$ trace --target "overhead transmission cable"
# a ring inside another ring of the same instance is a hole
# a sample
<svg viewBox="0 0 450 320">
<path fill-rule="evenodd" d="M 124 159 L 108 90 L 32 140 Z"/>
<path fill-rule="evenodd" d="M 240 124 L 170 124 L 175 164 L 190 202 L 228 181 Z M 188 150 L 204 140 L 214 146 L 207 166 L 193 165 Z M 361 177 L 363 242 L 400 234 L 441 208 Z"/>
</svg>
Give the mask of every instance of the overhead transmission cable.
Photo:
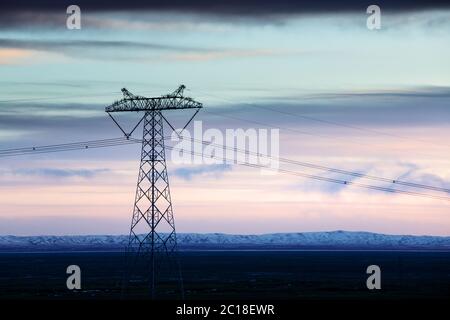
<svg viewBox="0 0 450 320">
<path fill-rule="evenodd" d="M 309 174 L 307 173 L 294 171 L 285 169 L 273 168 L 267 166 L 245 162 L 241 162 L 234 159 L 229 159 L 225 157 L 219 157 L 212 155 L 206 155 L 202 153 L 193 151 L 186 150 L 182 148 L 178 148 L 170 146 L 164 146 L 170 150 L 174 150 L 186 152 L 190 154 L 203 157 L 212 158 L 222 161 L 231 162 L 235 164 L 250 167 L 262 169 L 271 171 L 278 172 L 285 174 L 299 176 L 305 178 L 329 182 L 344 185 L 355 186 L 363 188 L 368 189 L 392 193 L 408 195 L 412 196 L 436 199 L 450 201 L 450 197 L 434 195 L 418 192 L 409 191 L 385 187 L 370 185 L 353 181 L 344 180 L 331 178 Z"/>
<path fill-rule="evenodd" d="M 70 143 L 50 145 L 39 146 L 20 148 L 6 149 L 0 150 L 0 158 L 5 157 L 26 155 L 30 155 L 48 153 L 68 151 L 86 149 L 92 149 L 125 145 L 131 144 L 135 144 L 137 142 L 122 137 L 121 138 L 103 139 Z"/>
<path fill-rule="evenodd" d="M 352 125 L 336 121 L 327 120 L 311 116 L 286 111 L 277 109 L 261 104 L 252 103 L 246 102 L 240 102 L 239 105 L 243 105 L 248 106 L 259 109 L 263 109 L 271 111 L 277 113 L 296 117 L 312 121 L 324 123 L 332 125 L 360 131 L 367 132 L 374 134 L 383 135 L 405 140 L 413 140 L 430 145 L 431 144 L 442 147 L 448 147 L 448 145 L 439 144 L 437 143 L 415 138 L 406 137 L 401 135 L 395 134 L 373 129 Z M 237 103 L 229 99 L 203 92 L 199 91 L 202 94 L 211 97 L 215 99 L 221 100 L 230 104 L 235 104 Z"/>
<path fill-rule="evenodd" d="M 342 174 L 351 176 L 383 182 L 411 187 L 431 190 L 441 192 L 450 193 L 450 189 L 405 181 L 396 179 L 392 179 L 370 175 L 358 172 L 349 171 L 325 166 L 321 165 L 289 159 L 281 157 L 277 157 L 259 153 L 251 151 L 214 143 L 207 141 L 184 136 L 181 137 L 181 138 L 190 140 L 196 142 L 221 148 L 254 156 L 266 158 L 277 161 L 319 170 Z M 169 140 L 169 137 L 165 138 Z"/>
<path fill-rule="evenodd" d="M 166 146 L 170 150 L 175 150 L 187 152 L 194 155 L 213 158 L 220 160 L 229 162 L 232 161 L 237 164 L 249 167 L 258 168 L 302 177 L 312 179 L 345 185 L 352 185 L 364 188 L 369 189 L 393 193 L 403 194 L 450 201 L 450 197 L 446 197 L 428 194 L 372 185 L 365 184 L 357 182 L 314 175 L 311 174 L 284 169 L 276 169 L 261 165 L 249 163 L 247 162 L 243 163 L 230 159 L 213 156 L 170 146 Z M 141 140 L 132 138 L 128 139 L 124 138 L 114 138 L 112 139 L 104 139 L 87 141 L 62 144 L 24 148 L 6 149 L 0 150 L 0 157 L 14 156 L 56 152 L 109 147 L 140 143 L 143 141 Z"/>
</svg>

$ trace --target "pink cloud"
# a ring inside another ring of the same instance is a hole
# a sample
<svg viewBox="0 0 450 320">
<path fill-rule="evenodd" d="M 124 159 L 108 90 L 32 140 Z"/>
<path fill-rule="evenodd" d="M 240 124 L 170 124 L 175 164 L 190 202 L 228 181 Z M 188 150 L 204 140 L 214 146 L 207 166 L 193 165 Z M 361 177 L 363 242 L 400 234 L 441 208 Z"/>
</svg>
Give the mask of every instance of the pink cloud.
<svg viewBox="0 0 450 320">
<path fill-rule="evenodd" d="M 19 63 L 26 59 L 30 59 L 33 54 L 33 51 L 29 50 L 18 49 L 6 48 L 2 48 L 4 49 L 0 49 L 0 64 L 12 64 Z"/>
</svg>

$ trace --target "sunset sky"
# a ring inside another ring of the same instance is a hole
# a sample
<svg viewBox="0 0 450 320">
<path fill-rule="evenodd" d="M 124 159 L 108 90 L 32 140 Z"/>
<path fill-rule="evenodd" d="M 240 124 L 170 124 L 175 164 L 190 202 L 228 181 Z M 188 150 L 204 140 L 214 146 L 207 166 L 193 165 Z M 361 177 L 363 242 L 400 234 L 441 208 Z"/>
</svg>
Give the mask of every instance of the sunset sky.
<svg viewBox="0 0 450 320">
<path fill-rule="evenodd" d="M 250 1 L 243 7 L 238 1 L 213 2 L 149 1 L 106 2 L 102 1 L 42 1 L 40 5 L 33 1 L 2 1 L 0 8 L 0 149 L 4 149 L 119 137 L 121 133 L 104 112 L 105 107 L 121 97 L 120 89 L 125 87 L 134 93 L 147 96 L 168 94 L 184 83 L 188 89 L 185 94 L 203 103 L 204 109 L 197 116 L 205 128 L 280 128 L 280 157 L 383 177 L 450 188 L 450 8 L 438 1 L 418 4 L 413 1 L 400 1 L 394 6 L 378 2 L 382 11 L 381 30 L 370 30 L 366 27 L 367 5 L 352 1 L 326 2 L 297 5 L 286 2 Z M 368 190 L 322 182 L 284 174 L 266 175 L 256 169 L 239 166 L 179 165 L 172 163 L 167 152 L 174 213 L 178 232 L 260 233 L 353 230 L 400 234 L 450 235 L 450 202 Z M 126 234 L 129 229 L 140 154 L 139 145 L 100 149 L 0 158 L 0 234 L 26 235 L 49 234 Z M 66 7 L 77 3 L 81 9 L 81 30 L 66 29 Z M 281 168 L 340 179 L 344 176 L 281 163 Z M 178 126 L 193 113 L 173 111 L 166 115 Z M 138 118 L 118 116 L 127 127 Z M 352 180 L 382 186 L 393 186 L 354 178 Z M 134 137 L 142 135 L 139 128 Z"/>
</svg>

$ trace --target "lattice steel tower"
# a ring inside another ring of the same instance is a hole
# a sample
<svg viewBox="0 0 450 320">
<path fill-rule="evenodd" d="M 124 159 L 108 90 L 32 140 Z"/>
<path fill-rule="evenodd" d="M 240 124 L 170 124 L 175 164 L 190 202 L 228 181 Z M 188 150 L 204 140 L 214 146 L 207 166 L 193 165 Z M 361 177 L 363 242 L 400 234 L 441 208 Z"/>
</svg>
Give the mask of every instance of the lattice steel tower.
<svg viewBox="0 0 450 320">
<path fill-rule="evenodd" d="M 186 86 L 182 85 L 171 94 L 150 98 L 131 94 L 128 90 L 122 88 L 123 98 L 104 109 L 128 139 L 138 126 L 143 121 L 143 133 L 140 165 L 127 252 L 127 274 L 124 279 L 124 289 L 129 295 L 131 291 L 141 295 L 143 290 L 149 290 L 152 298 L 168 292 L 173 292 L 169 282 L 175 280 L 182 297 L 183 289 L 181 275 L 177 258 L 177 246 L 176 235 L 165 155 L 163 124 L 164 120 L 174 131 L 172 126 L 163 114 L 164 110 L 196 109 L 196 111 L 183 128 L 184 130 L 202 107 L 202 104 L 182 95 Z M 115 112 L 144 112 L 143 116 L 129 134 L 125 131 L 111 114 Z"/>
</svg>

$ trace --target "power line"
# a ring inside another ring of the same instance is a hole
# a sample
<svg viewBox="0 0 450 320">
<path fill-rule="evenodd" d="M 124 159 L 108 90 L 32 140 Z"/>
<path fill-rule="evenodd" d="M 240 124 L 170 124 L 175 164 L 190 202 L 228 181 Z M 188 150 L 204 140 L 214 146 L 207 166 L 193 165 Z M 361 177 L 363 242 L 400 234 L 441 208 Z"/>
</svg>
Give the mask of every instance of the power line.
<svg viewBox="0 0 450 320">
<path fill-rule="evenodd" d="M 356 177 L 366 178 L 385 182 L 395 184 L 407 186 L 417 188 L 421 188 L 441 192 L 450 193 L 450 189 L 438 187 L 422 185 L 417 183 L 411 183 L 403 181 L 396 179 L 391 179 L 372 176 L 359 173 L 355 172 L 346 171 L 341 169 L 331 168 L 323 166 L 305 163 L 296 162 L 295 164 L 302 165 L 306 167 L 310 167 L 315 169 L 326 170 L 332 172 L 355 176 Z M 230 115 L 216 113 L 206 110 L 204 111 L 213 115 L 256 124 L 274 128 L 278 128 L 275 126 L 267 123 L 235 117 Z M 284 127 L 285 128 L 280 127 L 280 129 L 290 131 L 307 135 L 318 136 L 324 138 L 336 138 L 324 135 L 316 134 L 296 129 Z M 346 140 L 347 142 L 356 144 L 366 146 L 366 144 L 353 142 Z M 288 162 L 288 161 L 292 164 L 294 160 L 283 159 L 283 162 Z"/>
<path fill-rule="evenodd" d="M 367 132 L 374 134 L 383 135 L 405 140 L 412 140 L 423 143 L 430 144 L 441 147 L 448 147 L 448 145 L 440 144 L 433 142 L 427 141 L 420 139 L 415 139 L 403 136 L 397 134 L 389 133 L 378 130 L 361 127 L 340 122 L 321 119 L 316 117 L 308 116 L 296 113 L 289 112 L 269 107 L 265 105 L 258 104 L 246 102 L 241 102 L 241 104 L 255 108 L 259 109 L 263 109 L 278 113 L 296 117 L 312 121 L 324 123 L 360 131 Z M 207 96 L 227 102 L 231 104 L 235 104 L 235 102 L 231 100 L 218 96 L 205 93 L 201 93 Z"/>
<path fill-rule="evenodd" d="M 300 133 L 298 134 L 313 136 L 328 139 L 342 140 L 348 143 L 366 147 L 368 146 L 367 143 L 358 142 L 336 137 L 337 136 L 329 136 L 310 132 L 292 128 L 276 126 L 270 123 L 253 120 L 246 119 L 233 116 L 226 114 L 214 112 L 208 110 L 204 110 L 204 112 L 208 113 L 214 116 L 222 117 L 240 121 L 264 126 L 270 128 L 280 129 L 285 131 L 289 131 L 295 133 Z M 370 146 L 383 146 L 385 145 L 371 143 Z"/>
<path fill-rule="evenodd" d="M 13 148 L 9 149 L 5 149 L 1 150 L 0 148 L 0 153 L 5 152 L 16 151 L 20 152 L 21 151 L 34 151 L 38 149 L 42 150 L 43 149 L 58 147 L 61 147 L 73 145 L 86 144 L 115 141 L 120 141 L 125 139 L 123 137 L 119 137 L 117 138 L 102 139 L 96 140 L 92 140 L 75 142 L 67 143 L 60 144 L 46 145 L 31 147 Z"/>
<path fill-rule="evenodd" d="M 266 155 L 259 153 L 228 146 L 214 143 L 184 136 L 182 138 L 201 143 L 205 145 L 210 145 L 225 149 L 243 153 L 260 157 L 264 157 L 269 159 L 276 160 L 282 162 L 301 166 L 309 168 L 331 172 L 336 173 L 367 179 L 383 182 L 411 187 L 424 189 L 447 193 L 450 193 L 450 189 L 411 182 L 396 179 L 392 179 L 370 175 L 358 172 L 349 171 L 325 166 L 316 164 L 289 159 L 281 157 L 277 157 Z"/>
<path fill-rule="evenodd" d="M 7 149 L 0 150 L 0 157 L 16 156 L 69 151 L 100 148 L 117 146 L 141 143 L 141 140 L 132 138 L 128 139 L 122 138 L 114 138 L 110 139 L 105 139 L 50 145 L 23 148 Z M 358 177 L 368 179 L 392 183 L 405 186 L 444 192 L 450 192 L 448 189 L 399 180 L 392 180 L 387 178 L 372 176 L 354 172 L 312 164 L 284 158 L 273 157 L 264 155 L 264 156 L 281 162 L 290 163 L 316 169 L 339 173 Z M 275 169 L 260 165 L 246 163 L 247 166 L 261 168 L 279 172 L 290 173 L 307 178 L 347 185 L 351 185 L 360 186 L 364 188 L 395 193 L 400 193 L 414 195 L 418 194 L 429 197 L 449 200 L 450 198 L 438 196 L 422 193 L 383 187 L 368 185 L 357 182 L 318 176 L 300 172 L 293 171 L 285 169 Z M 223 148 L 227 148 L 239 152 L 261 156 L 260 154 L 248 151 L 209 142 L 191 138 L 192 140 L 196 140 L 204 144 L 208 143 Z M 190 151 L 169 146 L 166 147 L 181 151 L 190 152 Z M 221 159 L 211 156 L 216 159 L 229 161 L 231 160 L 225 158 Z M 201 157 L 208 157 L 202 153 Z"/>
<path fill-rule="evenodd" d="M 204 112 L 217 116 L 228 118 L 234 120 L 242 121 L 259 125 L 272 128 L 278 128 L 282 129 L 286 131 L 290 131 L 295 133 L 299 133 L 304 135 L 317 136 L 325 138 L 330 138 L 327 136 L 309 132 L 301 130 L 290 128 L 285 127 L 283 128 L 267 123 L 254 120 L 245 119 L 233 116 L 226 114 L 214 112 L 207 110 L 203 110 Z"/>
<path fill-rule="evenodd" d="M 78 150 L 85 149 L 92 149 L 125 145 L 138 143 L 132 140 L 128 140 L 122 137 L 123 138 L 104 139 L 70 143 L 40 146 L 28 147 L 22 148 L 6 149 L 0 150 L 0 158 L 5 157 L 40 154 L 59 152 Z"/>
<path fill-rule="evenodd" d="M 202 153 L 187 150 L 170 146 L 166 146 L 168 149 L 186 152 L 191 154 L 203 157 L 213 158 L 219 160 L 233 163 L 239 165 L 267 170 L 292 175 L 298 176 L 306 178 L 338 184 L 351 186 L 351 185 L 363 188 L 391 193 L 408 195 L 413 196 L 436 199 L 450 201 L 450 197 L 438 196 L 419 192 L 415 192 L 391 188 L 370 185 L 352 181 L 331 178 L 314 175 L 285 169 L 276 169 L 261 165 L 248 163 L 248 162 L 243 163 L 233 159 L 229 159 L 225 157 L 219 157 L 212 155 L 205 155 Z"/>
<path fill-rule="evenodd" d="M 109 96 L 116 93 L 112 93 L 98 94 L 70 95 L 61 96 L 57 97 L 42 97 L 30 98 L 18 99 L 0 100 L 0 103 L 21 102 L 37 101 L 58 100 L 70 98 L 92 97 L 96 97 Z M 240 118 L 208 111 L 204 111 L 216 116 L 219 116 L 235 120 L 247 122 L 265 126 L 270 127 L 278 127 L 273 125 L 266 123 L 250 120 Z M 309 132 L 301 130 L 289 128 L 283 128 L 279 127 L 284 130 L 302 134 L 307 135 L 320 137 L 328 139 L 332 138 L 336 139 L 336 137 L 332 137 L 325 135 L 314 133 Z M 293 114 L 278 110 L 267 107 L 252 104 L 243 102 L 243 104 L 258 108 L 259 107 L 267 109 L 275 112 L 293 115 Z M 206 93 L 205 95 L 228 102 L 229 103 L 234 104 L 234 102 L 230 100 L 212 95 Z M 365 145 L 360 143 L 356 143 L 359 145 Z M 348 140 L 345 141 L 349 142 Z"/>
<path fill-rule="evenodd" d="M 438 146 L 447 146 L 449 145 L 438 144 L 434 142 L 427 141 L 420 139 L 414 139 L 396 134 L 384 132 L 383 131 L 356 126 L 340 122 L 321 119 L 316 117 L 308 116 L 301 114 L 284 111 L 272 108 L 264 105 L 246 102 L 239 102 L 241 104 L 255 108 L 263 109 L 278 113 L 292 116 L 309 120 L 333 125 L 361 131 L 369 132 L 375 134 L 393 137 L 406 140 L 413 140 L 424 143 L 431 144 Z M 115 92 L 110 92 L 112 93 L 98 94 L 70 95 L 55 97 L 42 97 L 19 99 L 0 100 L 0 103 L 19 102 L 23 102 L 41 100 L 57 100 L 70 98 L 91 97 L 96 97 L 109 96 L 115 94 Z M 229 99 L 224 98 L 220 96 L 214 95 L 197 90 L 204 95 L 227 102 L 231 104 L 235 104 L 235 102 Z M 312 135 L 321 137 L 330 138 L 329 136 L 306 132 L 287 128 L 282 129 L 298 132 L 304 134 Z M 247 121 L 260 124 L 271 127 L 275 126 L 268 124 L 264 124 L 260 122 Z M 234 118 L 228 117 L 237 120 L 248 121 L 244 119 L 233 117 Z M 218 116 L 218 113 L 208 112 Z M 225 116 L 224 114 L 219 116 Z"/>
<path fill-rule="evenodd" d="M 381 135 L 393 137 L 406 140 L 413 140 L 424 143 L 431 144 L 438 146 L 448 146 L 445 145 L 419 139 L 414 139 L 395 134 L 385 132 L 377 130 L 365 128 L 334 121 L 326 120 L 318 118 L 275 109 L 264 105 L 246 102 L 239 103 L 245 105 L 255 108 L 263 109 L 278 113 L 292 116 L 318 122 L 324 123 L 356 130 L 368 132 Z M 266 123 L 231 116 L 204 110 L 212 115 L 224 117 L 235 120 L 247 122 L 270 127 L 276 127 L 284 130 L 302 134 L 320 137 L 329 139 L 330 138 L 337 139 L 335 137 L 289 128 L 276 126 Z M 98 94 L 70 95 L 55 97 L 43 97 L 20 99 L 0 100 L 0 103 L 17 102 L 23 102 L 41 100 L 57 100 L 69 98 L 90 97 L 94 97 L 109 96 L 116 93 L 112 93 Z M 236 104 L 232 100 L 198 91 L 207 96 L 227 102 L 231 104 Z M 355 143 L 359 145 L 366 145 L 362 143 Z M 352 143 L 351 141 L 346 140 L 344 141 Z M 186 90 L 193 91 L 188 89 Z"/>
</svg>

